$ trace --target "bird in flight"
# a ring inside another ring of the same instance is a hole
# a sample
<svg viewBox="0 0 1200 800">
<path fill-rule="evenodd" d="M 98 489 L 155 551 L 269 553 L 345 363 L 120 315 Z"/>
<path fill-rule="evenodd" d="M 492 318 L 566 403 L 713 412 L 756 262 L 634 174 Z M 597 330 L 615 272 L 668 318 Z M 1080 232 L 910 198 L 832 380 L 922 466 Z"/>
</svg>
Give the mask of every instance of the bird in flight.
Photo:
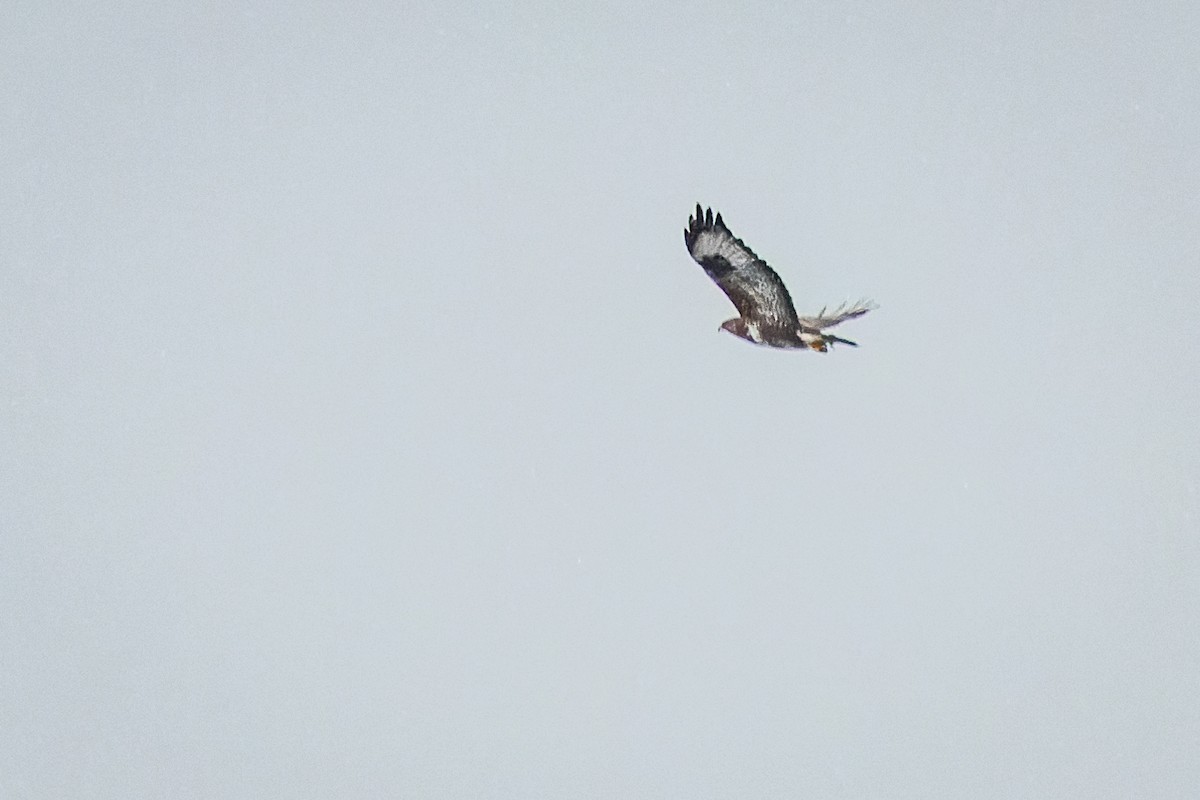
<svg viewBox="0 0 1200 800">
<path fill-rule="evenodd" d="M 777 273 L 728 229 L 719 213 L 714 216 L 711 208 L 704 212 L 699 204 L 684 233 L 685 242 L 692 257 L 735 305 L 739 316 L 722 323 L 721 329 L 756 344 L 784 349 L 807 348 L 824 353 L 834 343 L 858 346 L 854 342 L 823 332 L 847 320 L 856 318 L 877 307 L 874 303 L 864 300 L 852 304 L 846 303 L 831 311 L 824 309 L 814 316 L 799 316 L 795 310 L 791 296 Z"/>
</svg>

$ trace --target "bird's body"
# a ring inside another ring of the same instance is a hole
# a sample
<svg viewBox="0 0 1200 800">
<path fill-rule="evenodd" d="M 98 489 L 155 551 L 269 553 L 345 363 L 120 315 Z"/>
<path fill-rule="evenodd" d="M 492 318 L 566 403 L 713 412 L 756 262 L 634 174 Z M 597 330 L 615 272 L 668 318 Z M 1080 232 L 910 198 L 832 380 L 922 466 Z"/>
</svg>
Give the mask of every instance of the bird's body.
<svg viewBox="0 0 1200 800">
<path fill-rule="evenodd" d="M 720 328 L 755 344 L 786 349 L 809 349 L 824 352 L 834 343 L 858 346 L 854 342 L 823 332 L 828 328 L 864 314 L 877 306 L 868 301 L 842 305 L 828 314 L 825 309 L 815 316 L 800 317 L 796 312 L 789 292 L 775 271 L 729 231 L 720 214 L 714 215 L 710 208 L 705 213 L 699 204 L 683 235 L 690 254 L 734 304 L 740 315 L 724 322 Z"/>
</svg>

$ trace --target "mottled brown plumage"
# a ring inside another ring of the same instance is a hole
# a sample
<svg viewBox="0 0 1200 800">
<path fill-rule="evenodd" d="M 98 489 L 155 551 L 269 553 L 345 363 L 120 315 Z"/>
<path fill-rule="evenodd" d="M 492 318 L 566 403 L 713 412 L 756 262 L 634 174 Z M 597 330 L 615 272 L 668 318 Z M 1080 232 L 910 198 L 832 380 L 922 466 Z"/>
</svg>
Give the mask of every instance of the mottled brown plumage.
<svg viewBox="0 0 1200 800">
<path fill-rule="evenodd" d="M 822 331 L 863 314 L 877 306 L 869 301 L 841 305 L 829 314 L 824 308 L 818 315 L 801 317 L 796 313 L 791 296 L 777 273 L 728 229 L 719 213 L 714 216 L 711 209 L 704 211 L 698 203 L 683 237 L 690 253 L 735 305 L 740 315 L 723 323 L 721 329 L 757 344 L 780 348 L 805 348 L 824 352 L 834 343 L 858 346 L 853 342 Z"/>
</svg>

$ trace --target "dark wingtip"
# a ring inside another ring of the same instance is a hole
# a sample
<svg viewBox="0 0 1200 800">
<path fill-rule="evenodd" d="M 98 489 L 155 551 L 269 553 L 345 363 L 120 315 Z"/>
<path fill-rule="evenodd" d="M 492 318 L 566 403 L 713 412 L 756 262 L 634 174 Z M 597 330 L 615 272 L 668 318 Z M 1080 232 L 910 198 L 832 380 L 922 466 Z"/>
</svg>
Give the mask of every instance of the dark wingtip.
<svg viewBox="0 0 1200 800">
<path fill-rule="evenodd" d="M 689 226 L 685 235 L 693 238 L 702 231 L 708 230 L 729 231 L 720 213 L 715 213 L 711 207 L 707 209 L 697 202 L 694 215 L 689 218 Z"/>
</svg>

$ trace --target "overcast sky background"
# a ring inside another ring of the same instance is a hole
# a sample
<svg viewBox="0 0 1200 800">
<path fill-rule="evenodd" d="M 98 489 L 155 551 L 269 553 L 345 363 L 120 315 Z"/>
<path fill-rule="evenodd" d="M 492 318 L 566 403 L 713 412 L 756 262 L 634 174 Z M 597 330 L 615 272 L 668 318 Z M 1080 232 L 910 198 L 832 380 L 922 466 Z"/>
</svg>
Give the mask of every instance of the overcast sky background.
<svg viewBox="0 0 1200 800">
<path fill-rule="evenodd" d="M 565 10 L 558 4 L 25 4 L 7 7 L 0 37 L 0 793 L 5 797 L 824 798 L 1193 797 L 1200 780 L 1200 368 L 1195 312 L 1200 295 L 1200 11 L 1194 3 L 690 4 L 617 4 Z M 717 331 L 733 309 L 687 255 L 680 233 L 697 200 L 712 207 L 785 278 L 802 311 L 868 295 L 882 307 L 839 331 L 862 345 L 825 354 L 763 350 Z"/>
</svg>

